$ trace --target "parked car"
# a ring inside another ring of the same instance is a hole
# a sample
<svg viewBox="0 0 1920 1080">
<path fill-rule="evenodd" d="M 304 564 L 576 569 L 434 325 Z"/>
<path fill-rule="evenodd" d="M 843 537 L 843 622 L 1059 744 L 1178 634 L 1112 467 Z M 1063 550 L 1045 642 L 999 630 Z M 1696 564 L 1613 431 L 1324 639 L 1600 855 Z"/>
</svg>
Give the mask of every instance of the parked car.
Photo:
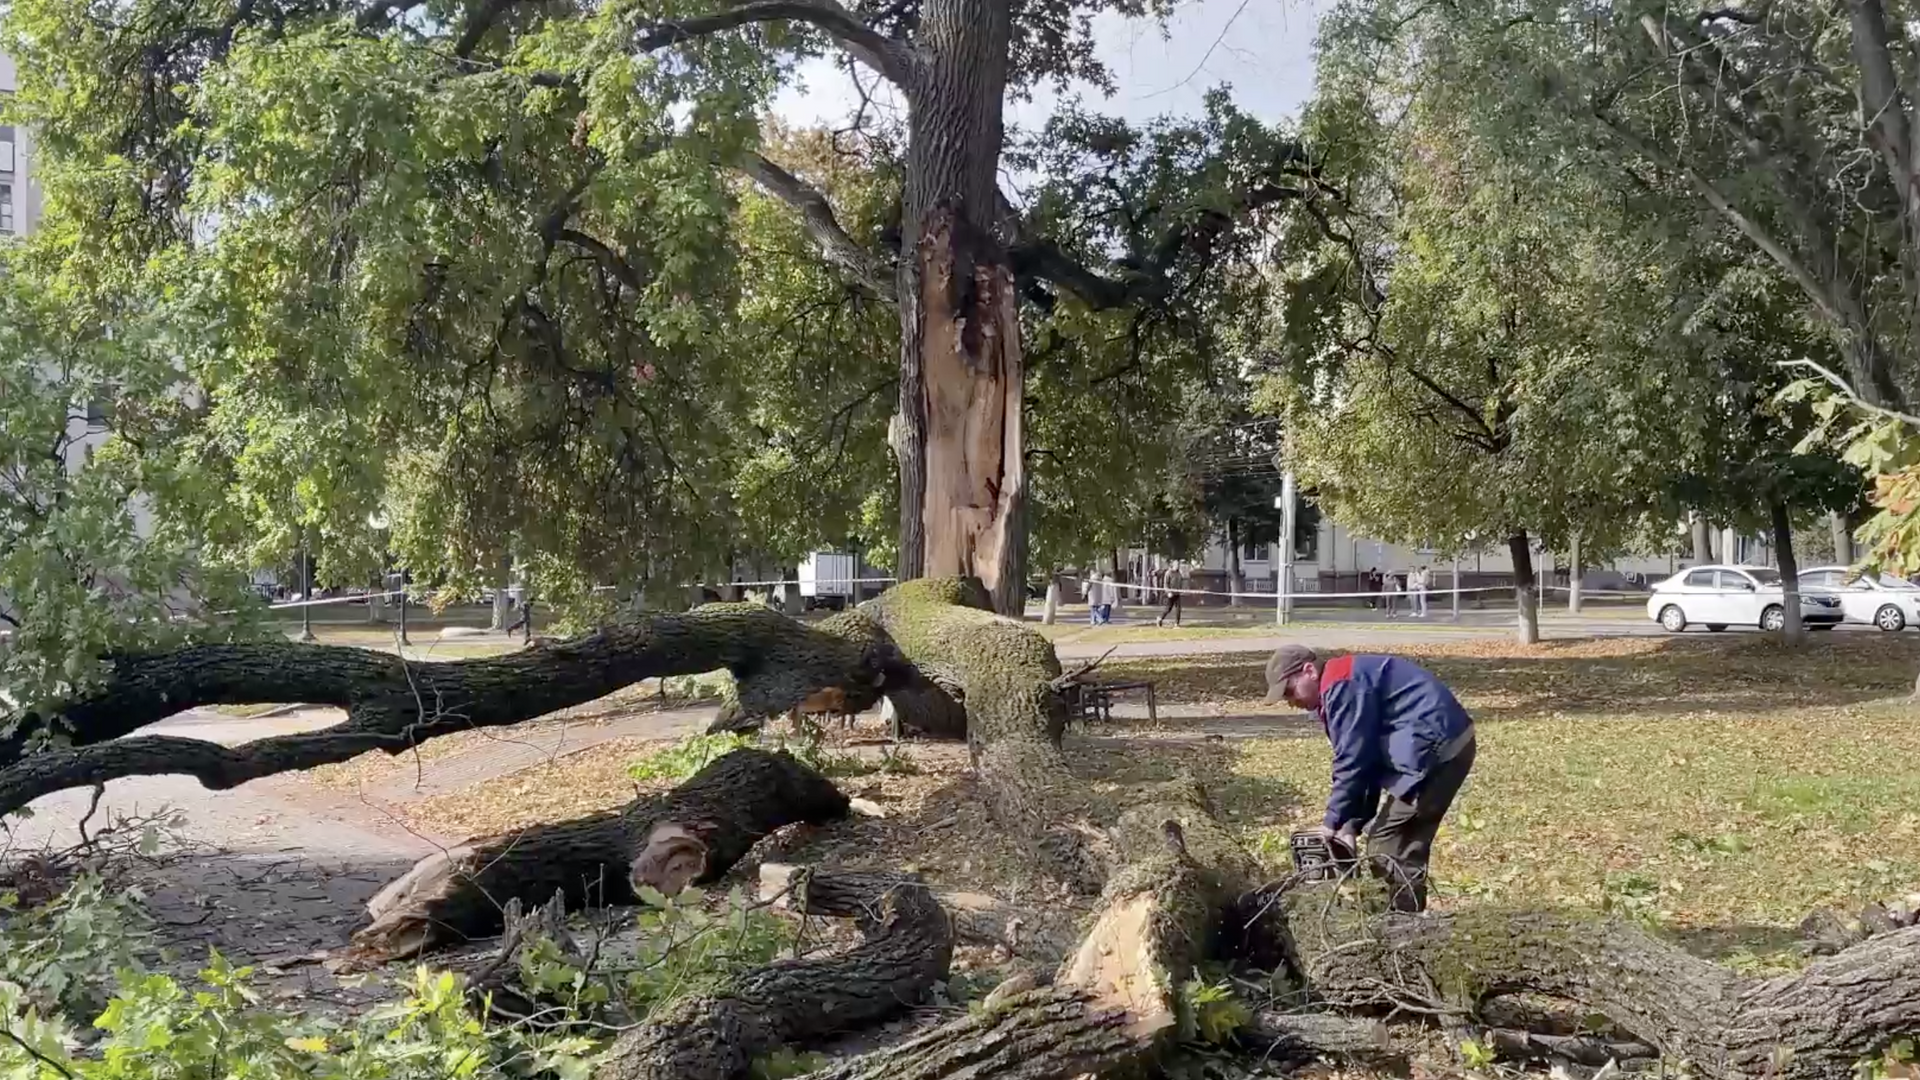
<svg viewBox="0 0 1920 1080">
<path fill-rule="evenodd" d="M 1884 631 L 1899 631 L 1911 625 L 1920 625 L 1920 587 L 1893 575 L 1856 575 L 1851 568 L 1842 566 L 1824 566 L 1801 571 L 1800 579 L 1801 586 L 1837 596 L 1847 620 L 1875 625 Z"/>
<path fill-rule="evenodd" d="M 1711 631 L 1721 631 L 1732 625 L 1752 625 L 1768 631 L 1780 631 L 1785 625 L 1784 596 L 1780 574 L 1771 568 L 1738 566 L 1702 566 L 1686 570 L 1654 585 L 1647 606 L 1648 615 L 1670 632 L 1682 632 L 1689 624 L 1701 624 Z M 1802 592 L 1800 602 L 1802 625 L 1821 630 L 1831 629 L 1845 618 L 1839 597 L 1823 591 Z"/>
</svg>

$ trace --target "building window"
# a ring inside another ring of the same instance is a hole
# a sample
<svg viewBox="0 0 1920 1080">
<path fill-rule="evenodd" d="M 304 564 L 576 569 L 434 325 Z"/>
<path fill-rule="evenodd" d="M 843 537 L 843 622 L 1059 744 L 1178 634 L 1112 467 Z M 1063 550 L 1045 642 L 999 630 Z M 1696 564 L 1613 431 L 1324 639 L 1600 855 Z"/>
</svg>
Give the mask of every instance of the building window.
<svg viewBox="0 0 1920 1080">
<path fill-rule="evenodd" d="M 13 202 L 13 185 L 9 183 L 0 183 L 0 234 L 11 234 L 15 232 L 15 220 Z"/>
<path fill-rule="evenodd" d="M 1262 563 L 1270 561 L 1270 545 L 1263 543 L 1245 543 L 1243 547 L 1242 555 L 1245 562 L 1258 562 Z"/>
</svg>

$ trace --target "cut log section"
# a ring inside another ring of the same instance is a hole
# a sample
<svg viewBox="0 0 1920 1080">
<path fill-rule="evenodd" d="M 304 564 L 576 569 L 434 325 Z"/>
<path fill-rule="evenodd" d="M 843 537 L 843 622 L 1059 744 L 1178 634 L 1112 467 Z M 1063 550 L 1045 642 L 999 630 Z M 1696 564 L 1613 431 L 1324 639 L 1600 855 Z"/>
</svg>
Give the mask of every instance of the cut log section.
<svg viewBox="0 0 1920 1080">
<path fill-rule="evenodd" d="M 800 873 L 790 884 L 793 906 L 808 914 L 856 919 L 865 940 L 851 951 L 822 958 L 777 962 L 748 974 L 723 993 L 693 997 L 618 1038 L 596 1080 L 738 1080 L 748 1075 L 753 1059 L 785 1046 L 808 1046 L 892 1017 L 921 1001 L 932 986 L 947 977 L 953 937 L 943 910 L 925 885 L 862 874 L 837 875 L 824 871 Z"/>
<path fill-rule="evenodd" d="M 671 897 L 690 885 L 718 879 L 760 839 L 785 825 L 833 821 L 847 814 L 848 799 L 824 777 L 785 754 L 742 748 L 722 757 L 667 794 L 640 798 L 622 810 L 484 839 L 427 857 L 368 902 L 369 924 L 354 934 L 352 947 L 337 967 L 362 968 L 421 953 L 438 945 L 498 933 L 502 910 L 511 897 L 533 906 L 561 893 L 570 911 L 596 905 L 633 903 L 638 887 L 651 887 Z"/>
</svg>

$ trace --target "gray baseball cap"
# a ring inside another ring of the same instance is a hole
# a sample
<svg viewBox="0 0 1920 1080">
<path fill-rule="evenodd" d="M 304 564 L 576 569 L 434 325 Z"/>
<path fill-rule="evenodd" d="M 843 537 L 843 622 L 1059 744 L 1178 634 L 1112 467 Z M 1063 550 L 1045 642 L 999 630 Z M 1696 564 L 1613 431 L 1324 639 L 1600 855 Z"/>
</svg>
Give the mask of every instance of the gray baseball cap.
<svg viewBox="0 0 1920 1080">
<path fill-rule="evenodd" d="M 1284 700 L 1283 690 L 1287 681 L 1303 668 L 1317 661 L 1317 654 L 1305 645 L 1289 643 L 1276 650 L 1268 662 L 1266 669 L 1268 688 L 1266 701 L 1273 702 Z"/>
</svg>

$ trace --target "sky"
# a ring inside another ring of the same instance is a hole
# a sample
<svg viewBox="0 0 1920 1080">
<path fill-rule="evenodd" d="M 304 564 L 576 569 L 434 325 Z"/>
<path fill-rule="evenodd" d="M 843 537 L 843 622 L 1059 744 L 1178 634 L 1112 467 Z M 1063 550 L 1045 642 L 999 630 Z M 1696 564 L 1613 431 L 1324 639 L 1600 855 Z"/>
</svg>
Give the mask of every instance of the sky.
<svg viewBox="0 0 1920 1080">
<path fill-rule="evenodd" d="M 1228 83 L 1239 106 L 1269 123 L 1294 114 L 1312 91 L 1312 42 L 1318 14 L 1330 6 L 1329 0 L 1189 0 L 1178 7 L 1163 29 L 1156 22 L 1101 15 L 1093 23 L 1098 52 L 1113 74 L 1118 91 L 1107 99 L 1088 86 L 1082 95 L 1095 110 L 1137 122 L 1164 115 L 1198 113 L 1207 90 Z M 856 110 L 860 97 L 851 80 L 828 59 L 803 66 L 799 83 L 784 90 L 775 101 L 774 112 L 796 127 L 843 123 Z M 1008 124 L 1035 130 L 1053 110 L 1058 98 L 1044 90 L 1032 102 L 1010 103 Z M 873 75 L 865 71 L 863 81 L 872 84 Z"/>
</svg>

